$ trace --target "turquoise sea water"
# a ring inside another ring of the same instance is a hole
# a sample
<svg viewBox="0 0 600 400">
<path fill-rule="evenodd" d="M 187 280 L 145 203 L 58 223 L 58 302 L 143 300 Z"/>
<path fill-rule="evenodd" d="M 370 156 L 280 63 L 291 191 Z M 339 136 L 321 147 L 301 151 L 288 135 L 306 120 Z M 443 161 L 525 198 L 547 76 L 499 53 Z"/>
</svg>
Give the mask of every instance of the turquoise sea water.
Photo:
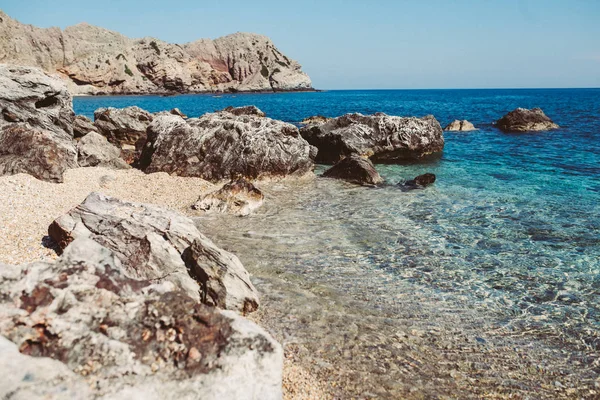
<svg viewBox="0 0 600 400">
<path fill-rule="evenodd" d="M 271 117 L 294 123 L 312 115 L 338 116 L 347 112 L 378 113 L 406 116 L 433 114 L 443 126 L 455 119 L 467 119 L 480 129 L 474 132 L 445 132 L 446 145 L 441 159 L 413 165 L 380 165 L 377 170 L 391 184 L 431 171 L 437 175 L 436 185 L 421 191 L 402 192 L 392 185 L 378 189 L 361 188 L 335 181 L 322 180 L 297 186 L 267 187 L 274 204 L 248 219 L 230 219 L 227 229 L 218 230 L 223 221 L 207 219 L 204 223 L 218 241 L 238 254 L 260 282 L 274 274 L 303 276 L 306 290 L 334 291 L 333 300 L 361 309 L 364 316 L 385 315 L 381 327 L 421 318 L 405 311 L 419 304 L 422 313 L 457 324 L 464 323 L 464 332 L 482 321 L 491 323 L 477 340 L 494 342 L 493 328 L 536 344 L 536 348 L 569 349 L 561 362 L 565 374 L 587 383 L 600 373 L 597 354 L 600 347 L 600 89 L 555 89 L 547 90 L 459 90 L 337 91 L 316 93 L 209 95 L 165 97 L 150 96 L 75 98 L 75 112 L 93 117 L 94 109 L 104 106 L 122 107 L 134 104 L 153 112 L 177 107 L 191 117 L 230 106 L 256 105 Z M 528 134 L 504 134 L 493 127 L 492 122 L 516 107 L 541 107 L 562 129 Z M 374 377 L 384 394 L 409 393 L 384 379 Z M 433 396 L 456 393 L 450 388 L 422 386 L 422 392 Z M 538 388 L 534 385 L 510 389 L 530 394 Z M 456 314 L 470 313 L 468 318 L 451 319 Z M 389 322 L 390 315 L 397 315 L 397 322 Z M 572 354 L 578 354 L 576 363 L 571 363 Z M 298 338 L 307 341 L 311 333 Z"/>
</svg>

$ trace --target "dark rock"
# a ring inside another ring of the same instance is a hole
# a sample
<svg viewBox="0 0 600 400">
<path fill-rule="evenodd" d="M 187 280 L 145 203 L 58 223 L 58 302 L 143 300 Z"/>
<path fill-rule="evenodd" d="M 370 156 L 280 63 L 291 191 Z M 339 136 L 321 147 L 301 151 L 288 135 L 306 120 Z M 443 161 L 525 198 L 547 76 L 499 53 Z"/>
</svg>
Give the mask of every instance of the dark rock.
<svg viewBox="0 0 600 400">
<path fill-rule="evenodd" d="M 412 180 L 409 180 L 401 184 L 402 187 L 409 189 L 414 189 L 423 188 L 432 184 L 436 181 L 436 176 L 431 173 L 425 173 L 427 174 L 420 175 L 416 177 Z"/>
<path fill-rule="evenodd" d="M 96 166 L 120 169 L 126 169 L 131 167 L 120 157 L 120 149 L 108 142 L 107 138 L 96 132 L 92 131 L 79 140 L 77 144 L 78 156 L 78 163 L 80 167 L 89 167 Z"/>
<path fill-rule="evenodd" d="M 540 108 L 529 109 L 517 108 L 507 114 L 496 122 L 497 127 L 504 132 L 516 132 L 542 131 L 556 129 L 560 127 L 556 124 L 548 117 L 544 113 Z"/>
<path fill-rule="evenodd" d="M 325 117 L 320 115 L 316 115 L 316 116 L 307 117 L 300 122 L 300 124 L 305 125 L 318 125 L 323 124 L 329 121 L 332 118 Z"/>
<path fill-rule="evenodd" d="M 98 132 L 98 130 L 90 119 L 82 115 L 76 115 L 73 124 L 73 132 L 75 138 L 80 138 L 86 136 L 90 132 Z"/>
<path fill-rule="evenodd" d="M 409 160 L 419 159 L 428 155 L 441 152 L 444 146 L 443 132 L 439 123 L 433 116 L 427 116 L 422 118 L 389 116 L 382 113 L 377 113 L 372 115 L 352 114 L 347 114 L 319 125 L 308 125 L 300 130 L 302 137 L 319 149 L 316 159 L 318 163 L 332 164 L 353 153 L 368 157 L 375 163 L 399 163 Z"/>
<path fill-rule="evenodd" d="M 182 118 L 187 119 L 187 115 L 183 114 L 179 109 L 180 108 L 174 108 L 169 111 L 170 114 L 178 116 Z"/>
<path fill-rule="evenodd" d="M 372 163 L 369 159 L 360 156 L 356 154 L 351 154 L 334 165 L 323 173 L 324 178 L 325 177 L 340 179 L 353 183 L 364 185 L 376 185 L 384 182 L 383 180 L 376 170 Z"/>
<path fill-rule="evenodd" d="M 81 237 L 90 238 L 113 251 L 122 263 L 124 272 L 128 277 L 156 282 L 169 282 L 182 290 L 191 297 L 197 299 L 204 298 L 211 304 L 224 308 L 247 312 L 254 311 L 258 306 L 258 298 L 256 290 L 250 281 L 249 274 L 236 256 L 221 249 L 198 231 L 192 220 L 177 213 L 148 205 L 124 202 L 98 193 L 92 193 L 79 205 L 66 214 L 56 219 L 49 227 L 49 234 L 62 250 L 73 240 Z M 194 243 L 194 265 L 187 265 L 182 256 L 190 251 Z M 206 282 L 210 276 L 210 287 L 215 292 L 226 297 L 206 297 L 207 288 Z"/>
<path fill-rule="evenodd" d="M 220 189 L 200 197 L 196 203 L 192 207 L 193 209 L 207 213 L 226 213 L 241 216 L 246 216 L 263 204 L 264 196 L 260 190 L 247 180 L 240 178 L 226 184 Z"/>
<path fill-rule="evenodd" d="M 234 107 L 230 106 L 220 111 L 230 112 L 228 113 L 230 113 L 237 116 L 246 115 L 252 115 L 260 117 L 266 117 L 266 114 L 256 107 L 257 106 L 252 106 Z"/>
<path fill-rule="evenodd" d="M 444 131 L 471 131 L 476 130 L 475 126 L 473 124 L 466 120 L 454 120 L 454 121 L 447 125 L 444 129 Z"/>
<path fill-rule="evenodd" d="M 242 177 L 251 179 L 292 175 L 302 175 L 312 170 L 313 163 L 310 157 L 310 145 L 300 136 L 297 128 L 293 125 L 268 118 L 254 115 L 243 115 L 237 116 L 227 111 L 207 114 L 197 119 L 184 120 L 178 117 L 163 115 L 156 117 L 148 129 L 148 142 L 143 151 L 140 161 L 140 167 L 146 172 L 163 172 L 183 176 L 194 176 L 213 181 Z"/>
</svg>

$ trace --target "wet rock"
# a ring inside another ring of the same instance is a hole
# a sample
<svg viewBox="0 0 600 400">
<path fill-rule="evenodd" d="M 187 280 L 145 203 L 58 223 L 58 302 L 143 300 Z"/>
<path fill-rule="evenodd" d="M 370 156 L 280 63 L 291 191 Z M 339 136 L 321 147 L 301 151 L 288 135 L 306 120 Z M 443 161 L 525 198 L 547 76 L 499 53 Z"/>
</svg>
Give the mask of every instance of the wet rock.
<svg viewBox="0 0 600 400">
<path fill-rule="evenodd" d="M 62 250 L 75 239 L 82 237 L 92 239 L 113 251 L 123 264 L 123 271 L 129 278 L 151 280 L 155 282 L 170 282 L 182 290 L 192 298 L 205 300 L 209 303 L 224 308 L 247 312 L 254 311 L 258 306 L 258 298 L 256 290 L 250 281 L 249 275 L 237 257 L 219 248 L 198 231 L 192 220 L 177 213 L 149 205 L 125 202 L 97 193 L 92 193 L 78 206 L 54 221 L 49 228 L 50 235 Z M 182 256 L 188 253 L 194 243 L 194 264 L 187 265 Z M 220 290 L 216 290 L 207 297 L 206 292 L 220 285 L 225 287 Z M 221 299 L 213 293 L 227 295 Z M 222 271 L 217 278 L 213 271 Z M 227 277 L 225 281 L 219 279 Z M 242 282 L 235 282 L 236 278 Z M 232 282 L 236 283 L 229 287 Z"/>
<path fill-rule="evenodd" d="M 18 266 L 4 266 L 0 270 L 0 334 L 12 342 L 13 347 L 0 337 L 0 351 L 11 356 L 0 358 L 1 378 L 0 393 L 9 389 L 11 398 L 141 398 L 160 399 L 197 398 L 281 399 L 283 356 L 282 347 L 257 325 L 230 311 L 224 311 L 198 303 L 167 282 L 159 283 L 128 278 L 121 273 L 122 265 L 114 253 L 89 239 L 76 239 L 54 264 L 41 262 Z"/>
<path fill-rule="evenodd" d="M 334 118 L 323 124 L 303 127 L 300 131 L 303 138 L 319 149 L 316 159 L 317 163 L 333 164 L 353 153 L 368 157 L 375 163 L 399 163 L 409 160 L 419 159 L 428 155 L 441 152 L 444 146 L 443 132 L 439 123 L 433 116 L 427 116 L 422 118 L 389 116 L 382 113 L 377 113 L 372 115 L 350 114 Z"/>
<path fill-rule="evenodd" d="M 324 178 L 325 177 L 340 179 L 353 183 L 364 185 L 375 185 L 383 183 L 383 178 L 379 175 L 371 161 L 368 158 L 362 157 L 356 154 L 351 154 L 334 165 L 323 173 Z"/>
<path fill-rule="evenodd" d="M 475 126 L 473 124 L 466 120 L 454 120 L 454 121 L 447 125 L 444 129 L 444 131 L 471 131 L 476 130 Z"/>
<path fill-rule="evenodd" d="M 313 163 L 310 157 L 310 145 L 300 136 L 297 128 L 293 125 L 268 118 L 254 115 L 235 115 L 230 112 L 223 111 L 204 115 L 197 119 L 184 120 L 175 116 L 157 116 L 148 129 L 148 142 L 141 155 L 140 166 L 145 172 L 163 172 L 183 176 L 194 176 L 213 181 L 241 177 L 252 179 L 292 175 L 301 176 L 312 170 Z"/>
<path fill-rule="evenodd" d="M 436 181 L 436 176 L 431 173 L 427 173 L 418 176 L 413 179 L 400 184 L 404 188 L 409 190 L 413 189 L 417 189 L 424 188 L 432 184 Z"/>
<path fill-rule="evenodd" d="M 98 132 L 98 130 L 90 119 L 82 115 L 76 115 L 73 124 L 73 132 L 75 138 L 80 138 L 86 135 L 91 132 Z"/>
<path fill-rule="evenodd" d="M 20 173 L 27 173 L 39 179 L 55 182 L 62 182 L 63 172 L 67 169 L 77 167 L 75 147 L 72 142 L 73 136 L 73 113 L 70 95 L 62 82 L 37 69 L 29 67 L 15 67 L 0 64 L 0 175 L 8 175 Z"/>
<path fill-rule="evenodd" d="M 317 116 L 311 116 L 304 119 L 300 122 L 300 124 L 305 125 L 320 125 L 325 123 L 329 121 L 331 118 L 326 117 L 319 115 L 315 115 Z"/>
<path fill-rule="evenodd" d="M 496 122 L 497 127 L 504 132 L 518 132 L 541 131 L 550 130 L 560 128 L 548 117 L 544 113 L 540 108 L 529 109 L 521 108 L 517 108 L 507 114 Z"/>
<path fill-rule="evenodd" d="M 246 216 L 258 208 L 263 205 L 264 196 L 261 191 L 250 182 L 242 178 L 226 183 L 222 188 L 200 197 L 196 203 L 192 207 L 193 209 L 207 213 L 225 213 L 240 216 Z"/>
<path fill-rule="evenodd" d="M 230 113 L 237 116 L 246 115 L 252 115 L 260 117 L 266 117 L 266 114 L 259 109 L 255 106 L 251 105 L 252 106 L 234 107 L 230 106 L 220 111 L 230 112 L 228 113 Z"/>
<path fill-rule="evenodd" d="M 92 131 L 80 139 L 77 145 L 78 155 L 78 163 L 80 167 L 89 167 L 96 166 L 120 169 L 126 169 L 131 167 L 120 157 L 120 149 L 108 142 L 107 138 L 96 132 Z"/>
<path fill-rule="evenodd" d="M 153 119 L 152 114 L 136 106 L 119 109 L 113 108 L 101 108 L 95 111 L 94 116 L 95 120 L 94 124 L 100 133 L 104 136 L 113 144 L 121 149 L 121 156 L 130 164 L 137 160 L 142 149 L 146 141 L 146 129 Z"/>
</svg>

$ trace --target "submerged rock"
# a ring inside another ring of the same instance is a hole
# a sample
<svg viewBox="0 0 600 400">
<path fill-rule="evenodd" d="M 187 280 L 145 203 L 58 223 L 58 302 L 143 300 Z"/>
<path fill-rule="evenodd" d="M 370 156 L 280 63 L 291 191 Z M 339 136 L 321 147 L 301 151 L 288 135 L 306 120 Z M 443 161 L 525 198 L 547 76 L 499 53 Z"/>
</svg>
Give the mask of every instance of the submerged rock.
<svg viewBox="0 0 600 400">
<path fill-rule="evenodd" d="M 91 132 L 98 132 L 98 130 L 90 119 L 82 115 L 76 115 L 73 124 L 73 132 L 75 138 L 80 138 L 86 135 Z"/>
<path fill-rule="evenodd" d="M 283 349 L 270 335 L 253 323 L 230 311 L 223 311 L 196 302 L 171 284 L 132 279 L 123 275 L 119 256 L 94 241 L 80 238 L 71 243 L 56 263 L 38 263 L 0 268 L 0 334 L 13 342 L 13 346 L 0 336 L 0 372 L 0 394 L 14 398 L 32 399 L 69 397 L 83 399 L 103 398 L 120 399 L 131 398 L 168 399 L 193 398 L 280 399 L 283 361 Z"/>
<path fill-rule="evenodd" d="M 297 128 L 293 125 L 257 115 L 235 115 L 227 111 L 221 111 L 185 121 L 175 116 L 162 115 L 157 117 L 148 128 L 148 142 L 142 153 L 140 167 L 146 172 L 165 172 L 176 175 L 200 177 L 207 180 L 216 181 L 238 176 L 250 179 L 296 175 L 303 175 L 312 170 L 313 163 L 310 157 L 311 147 L 300 135 Z"/>
<path fill-rule="evenodd" d="M 257 310 L 259 302 L 256 290 L 250 281 L 249 275 L 237 257 L 219 248 L 210 240 L 198 231 L 192 220 L 177 213 L 149 205 L 126 202 L 97 193 L 92 193 L 78 206 L 54 221 L 49 228 L 49 234 L 62 250 L 74 240 L 81 237 L 90 238 L 113 251 L 122 263 L 124 272 L 129 278 L 150 280 L 157 282 L 169 281 L 193 298 L 205 300 L 208 304 L 245 313 Z M 182 258 L 184 254 L 192 254 L 188 263 Z"/>
<path fill-rule="evenodd" d="M 226 184 L 220 189 L 200 197 L 196 203 L 191 208 L 207 213 L 226 213 L 241 216 L 246 216 L 258 208 L 263 205 L 264 196 L 261 191 L 250 182 L 241 178 Z"/>
<path fill-rule="evenodd" d="M 120 157 L 120 149 L 108 142 L 107 138 L 96 132 L 92 131 L 80 139 L 77 144 L 78 156 L 78 163 L 80 167 L 90 167 L 95 166 L 119 169 L 126 169 L 131 167 Z"/>
<path fill-rule="evenodd" d="M 548 117 L 544 113 L 540 108 L 529 109 L 521 108 L 517 108 L 507 114 L 496 122 L 497 127 L 504 132 L 518 132 L 541 131 L 550 130 L 560 128 Z"/>
<path fill-rule="evenodd" d="M 436 176 L 431 173 L 427 173 L 418 176 L 413 179 L 400 184 L 404 188 L 409 190 L 414 189 L 418 189 L 423 188 L 432 184 L 436 181 Z"/>
<path fill-rule="evenodd" d="M 353 153 L 369 157 L 374 163 L 400 163 L 407 160 L 419 159 L 427 155 L 442 152 L 444 145 L 443 133 L 439 122 L 432 116 L 427 116 L 422 118 L 389 116 L 382 113 L 377 113 L 372 115 L 348 114 L 330 120 L 323 124 L 306 126 L 300 130 L 302 137 L 319 149 L 315 162 L 329 164 L 335 163 Z"/>
<path fill-rule="evenodd" d="M 383 183 L 383 179 L 376 170 L 372 162 L 367 158 L 355 154 L 351 154 L 334 165 L 323 173 L 323 177 L 335 178 L 362 185 L 375 185 Z"/>
<path fill-rule="evenodd" d="M 73 123 L 74 115 L 71 102 L 71 97 L 63 82 L 35 68 L 27 67 L 13 67 L 0 64 L 0 175 L 8 175 L 20 173 L 27 173 L 39 179 L 54 182 L 62 182 L 65 169 L 77 167 L 77 154 L 73 141 Z"/>
<path fill-rule="evenodd" d="M 444 129 L 444 131 L 470 131 L 477 130 L 473 124 L 466 120 L 454 120 L 454 121 L 447 125 Z"/>
</svg>

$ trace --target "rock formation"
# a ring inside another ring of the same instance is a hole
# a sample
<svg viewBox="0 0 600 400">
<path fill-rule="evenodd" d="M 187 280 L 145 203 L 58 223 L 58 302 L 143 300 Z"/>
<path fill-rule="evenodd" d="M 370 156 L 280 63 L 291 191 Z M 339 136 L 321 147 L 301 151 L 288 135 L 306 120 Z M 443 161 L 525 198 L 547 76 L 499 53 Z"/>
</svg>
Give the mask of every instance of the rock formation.
<svg viewBox="0 0 600 400">
<path fill-rule="evenodd" d="M 516 132 L 542 131 L 556 129 L 560 127 L 556 124 L 548 117 L 544 113 L 540 108 L 528 109 L 518 108 L 506 114 L 506 115 L 496 122 L 497 127 L 504 132 Z"/>
<path fill-rule="evenodd" d="M 237 116 L 246 115 L 254 115 L 260 117 L 264 117 L 267 115 L 255 106 L 251 105 L 252 106 L 234 107 L 230 106 L 220 111 L 225 111 Z"/>
<path fill-rule="evenodd" d="M 471 131 L 476 130 L 475 126 L 473 124 L 466 120 L 454 120 L 454 121 L 447 125 L 444 129 L 444 131 Z"/>
<path fill-rule="evenodd" d="M 283 352 L 281 346 L 261 328 L 231 311 L 224 311 L 198 303 L 168 282 L 160 283 L 129 278 L 122 273 L 123 266 L 117 255 L 92 240 L 82 238 L 71 243 L 56 263 L 39 262 L 18 266 L 0 265 L 0 394 L 1 398 L 26 399 L 93 398 L 114 399 L 180 399 L 184 398 L 270 400 L 280 399 L 282 395 Z"/>
<path fill-rule="evenodd" d="M 153 38 L 131 39 L 118 33 L 83 23 L 61 30 L 57 28 L 42 29 L 22 24 L 0 11 L 0 61 L 8 64 L 34 66 L 52 73 L 58 72 L 69 85 L 69 90 L 74 94 L 94 94 L 235 91 L 266 91 L 311 90 L 311 82 L 298 63 L 283 55 L 266 36 L 248 33 L 237 33 L 213 40 L 203 39 L 182 45 L 172 44 Z"/>
<path fill-rule="evenodd" d="M 432 116 L 427 116 L 422 118 L 389 116 L 383 113 L 377 113 L 372 115 L 352 114 L 347 114 L 319 125 L 308 125 L 300 130 L 302 136 L 312 145 L 318 148 L 316 163 L 333 164 L 353 153 L 368 157 L 375 163 L 400 163 L 407 160 L 419 159 L 427 155 L 442 152 L 444 145 L 443 133 L 439 122 Z"/>
<path fill-rule="evenodd" d="M 383 183 L 383 179 L 376 170 L 371 161 L 367 158 L 355 154 L 351 154 L 343 159 L 327 170 L 323 174 L 324 177 L 335 178 L 362 185 L 377 185 Z"/>
<path fill-rule="evenodd" d="M 0 64 L 0 175 L 27 173 L 39 179 L 55 182 L 62 182 L 63 173 L 66 169 L 77 167 L 77 152 L 73 143 L 73 124 L 74 114 L 72 108 L 71 97 L 64 83 L 35 68 L 25 67 L 17 67 Z"/>
<path fill-rule="evenodd" d="M 80 167 L 91 167 L 95 166 L 119 169 L 126 169 L 131 167 L 121 158 L 121 150 L 107 141 L 105 137 L 95 131 L 91 131 L 77 142 L 78 159 L 78 163 Z"/>
<path fill-rule="evenodd" d="M 206 213 L 226 213 L 241 216 L 246 216 L 258 208 L 263 205 L 264 196 L 261 191 L 250 182 L 244 179 L 237 179 L 226 184 L 217 190 L 200 197 L 196 203 L 191 208 Z"/>
<path fill-rule="evenodd" d="M 332 118 L 325 117 L 320 115 L 316 115 L 316 116 L 307 117 L 300 122 L 301 125 L 318 125 L 323 124 L 330 120 Z"/>
<path fill-rule="evenodd" d="M 200 233 L 190 219 L 177 213 L 148 205 L 124 202 L 98 193 L 92 193 L 79 205 L 66 214 L 56 219 L 49 227 L 49 234 L 62 250 L 75 239 L 82 237 L 91 239 L 112 250 L 122 263 L 124 272 L 129 278 L 149 280 L 156 282 L 169 281 L 192 298 L 200 299 L 209 304 L 246 313 L 256 310 L 258 306 L 258 298 L 256 290 L 250 281 L 248 273 L 236 256 L 217 247 L 210 240 Z"/>
<path fill-rule="evenodd" d="M 297 128 L 293 125 L 257 115 L 235 115 L 225 110 L 185 121 L 181 118 L 173 115 L 165 115 L 157 116 L 148 128 L 148 141 L 142 153 L 139 167 L 148 172 L 165 172 L 182 176 L 194 176 L 213 181 L 242 177 L 251 179 L 295 175 L 302 175 L 312 170 L 313 163 L 310 157 L 310 146 L 300 135 Z"/>
<path fill-rule="evenodd" d="M 427 173 L 420 175 L 411 180 L 399 184 L 402 188 L 408 190 L 417 189 L 421 189 L 432 184 L 436 181 L 436 176 L 431 173 Z"/>
<path fill-rule="evenodd" d="M 73 124 L 73 133 L 75 138 L 80 138 L 86 135 L 90 132 L 98 132 L 98 130 L 90 119 L 82 115 L 76 115 Z"/>
</svg>

